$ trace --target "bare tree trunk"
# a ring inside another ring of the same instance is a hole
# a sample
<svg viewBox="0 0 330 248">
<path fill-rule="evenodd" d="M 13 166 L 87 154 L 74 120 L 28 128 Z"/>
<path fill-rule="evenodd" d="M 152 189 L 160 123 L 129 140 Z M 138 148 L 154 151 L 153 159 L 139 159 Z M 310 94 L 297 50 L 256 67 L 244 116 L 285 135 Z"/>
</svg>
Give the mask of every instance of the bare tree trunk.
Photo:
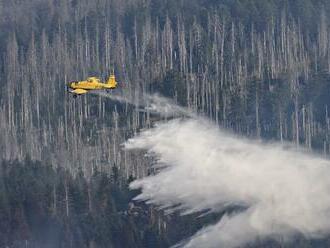
<svg viewBox="0 0 330 248">
<path fill-rule="evenodd" d="M 64 184 L 65 190 L 65 201 L 66 215 L 68 219 L 70 215 L 69 206 L 69 192 L 67 191 L 69 191 L 67 179 L 66 177 Z"/>
</svg>

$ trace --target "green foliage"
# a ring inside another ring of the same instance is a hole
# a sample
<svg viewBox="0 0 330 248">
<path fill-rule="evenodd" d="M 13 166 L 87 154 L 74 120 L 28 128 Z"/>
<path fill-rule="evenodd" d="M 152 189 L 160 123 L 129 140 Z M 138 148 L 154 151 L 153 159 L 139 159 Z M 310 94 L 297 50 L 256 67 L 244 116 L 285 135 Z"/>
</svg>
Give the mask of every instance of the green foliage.
<svg viewBox="0 0 330 248">
<path fill-rule="evenodd" d="M 139 247 L 143 248 L 166 247 L 179 241 L 184 237 L 187 237 L 199 229 L 203 223 L 202 219 L 195 220 L 195 216 L 189 216 L 181 217 L 175 214 L 170 217 L 164 216 L 161 211 L 158 212 L 142 203 L 133 202 L 132 200 L 140 191 L 129 191 L 126 184 L 121 187 L 106 174 L 97 172 L 87 181 L 80 171 L 74 179 L 65 171 L 61 169 L 56 169 L 28 159 L 23 162 L 3 162 L 0 167 L 1 184 L 0 189 L 0 247 L 11 247 L 14 243 L 21 247 L 25 247 L 26 242 L 33 247 L 90 247 L 91 243 L 96 247 Z M 159 230 L 158 218 L 162 219 L 171 228 Z M 69 215 L 67 215 L 66 204 L 68 198 Z M 207 222 L 212 221 L 216 218 L 209 216 Z M 66 186 L 69 191 L 66 199 Z"/>
<path fill-rule="evenodd" d="M 128 190 L 120 191 L 117 185 L 111 183 L 109 177 L 101 173 L 94 176 L 90 182 L 92 189 L 93 199 L 88 199 L 88 182 L 79 172 L 75 179 L 62 170 L 55 170 L 48 166 L 44 166 L 37 162 L 26 160 L 23 164 L 17 161 L 11 162 L 2 162 L 1 171 L 0 203 L 0 247 L 11 246 L 15 241 L 23 244 L 26 240 L 37 246 L 48 245 L 52 242 L 57 248 L 61 245 L 66 247 L 70 243 L 77 247 L 88 247 L 89 242 L 94 241 L 101 247 L 108 247 L 111 243 L 116 247 L 124 247 L 122 243 L 127 241 L 123 235 L 118 237 L 118 233 L 123 233 L 126 228 L 123 223 L 130 216 L 125 213 L 128 204 L 133 197 Z M 65 184 L 69 189 L 68 193 L 69 199 L 69 217 L 66 214 L 65 206 L 66 202 L 65 193 Z M 127 243 L 131 248 L 136 240 L 142 238 L 136 235 Z M 88 200 L 92 200 L 93 206 L 92 212 L 89 208 Z M 130 228 L 135 232 L 133 220 Z M 57 206 L 54 212 L 54 202 Z"/>
</svg>

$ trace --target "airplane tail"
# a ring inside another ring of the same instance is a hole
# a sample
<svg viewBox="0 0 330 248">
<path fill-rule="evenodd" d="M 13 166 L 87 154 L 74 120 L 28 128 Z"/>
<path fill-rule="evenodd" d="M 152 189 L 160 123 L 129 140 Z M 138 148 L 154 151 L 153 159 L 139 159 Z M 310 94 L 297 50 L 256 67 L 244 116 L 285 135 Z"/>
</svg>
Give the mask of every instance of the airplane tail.
<svg viewBox="0 0 330 248">
<path fill-rule="evenodd" d="M 113 74 L 111 74 L 107 82 L 107 83 L 110 87 L 111 88 L 116 88 L 117 87 L 117 83 L 115 79 L 115 75 Z"/>
</svg>

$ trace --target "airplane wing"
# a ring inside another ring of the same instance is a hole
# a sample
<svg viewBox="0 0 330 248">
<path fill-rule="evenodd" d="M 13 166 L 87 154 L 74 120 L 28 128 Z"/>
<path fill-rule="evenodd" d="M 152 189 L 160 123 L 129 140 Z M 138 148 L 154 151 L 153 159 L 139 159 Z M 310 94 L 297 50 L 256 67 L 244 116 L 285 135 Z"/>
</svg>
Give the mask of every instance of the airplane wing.
<svg viewBox="0 0 330 248">
<path fill-rule="evenodd" d="M 70 93 L 78 95 L 86 94 L 88 91 L 83 89 L 76 89 L 71 91 L 70 92 Z"/>
</svg>

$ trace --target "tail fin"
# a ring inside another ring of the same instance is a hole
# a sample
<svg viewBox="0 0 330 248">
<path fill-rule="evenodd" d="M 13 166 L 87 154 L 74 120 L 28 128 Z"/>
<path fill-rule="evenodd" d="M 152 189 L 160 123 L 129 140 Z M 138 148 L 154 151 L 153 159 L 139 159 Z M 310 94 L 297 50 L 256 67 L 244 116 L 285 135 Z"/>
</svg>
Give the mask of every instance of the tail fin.
<svg viewBox="0 0 330 248">
<path fill-rule="evenodd" d="M 115 79 L 115 75 L 113 74 L 111 74 L 107 82 L 108 85 L 112 88 L 116 88 L 117 87 L 117 83 Z"/>
</svg>

